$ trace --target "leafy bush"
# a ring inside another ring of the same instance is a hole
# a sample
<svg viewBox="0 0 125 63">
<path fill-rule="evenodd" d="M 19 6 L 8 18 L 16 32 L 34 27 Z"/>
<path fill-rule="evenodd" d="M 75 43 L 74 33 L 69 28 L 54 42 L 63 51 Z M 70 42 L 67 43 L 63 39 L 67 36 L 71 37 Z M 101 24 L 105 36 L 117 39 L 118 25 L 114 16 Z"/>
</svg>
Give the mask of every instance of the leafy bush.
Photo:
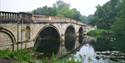
<svg viewBox="0 0 125 63">
<path fill-rule="evenodd" d="M 111 31 L 102 29 L 97 29 L 99 30 L 93 30 L 87 33 L 87 35 L 92 36 L 97 38 L 108 35 Z"/>
<path fill-rule="evenodd" d="M 92 36 L 97 38 L 96 43 L 94 45 L 95 50 L 101 51 L 110 50 L 114 50 L 113 45 L 112 47 L 112 43 L 113 39 L 112 41 L 113 33 L 113 32 L 109 30 L 97 29 L 99 30 L 95 30 L 88 32 L 88 35 Z"/>
</svg>

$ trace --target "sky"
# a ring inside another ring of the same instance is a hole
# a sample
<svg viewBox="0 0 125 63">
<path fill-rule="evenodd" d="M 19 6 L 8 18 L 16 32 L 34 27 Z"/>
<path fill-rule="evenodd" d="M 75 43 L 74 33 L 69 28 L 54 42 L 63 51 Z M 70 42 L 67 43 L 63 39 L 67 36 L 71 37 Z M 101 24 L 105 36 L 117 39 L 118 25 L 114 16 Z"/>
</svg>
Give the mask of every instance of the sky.
<svg viewBox="0 0 125 63">
<path fill-rule="evenodd" d="M 46 5 L 47 6 L 52 7 L 53 5 L 57 0 L 0 0 L 0 11 L 4 11 L 17 12 L 24 12 L 31 11 L 39 7 L 42 7 Z M 94 14 L 94 13 L 96 10 L 96 6 L 98 5 L 102 5 L 110 0 L 62 0 L 65 2 L 70 4 L 71 6 L 71 8 L 75 8 L 79 11 L 81 11 L 79 12 L 83 15 L 89 16 L 87 15 L 93 14 Z"/>
</svg>

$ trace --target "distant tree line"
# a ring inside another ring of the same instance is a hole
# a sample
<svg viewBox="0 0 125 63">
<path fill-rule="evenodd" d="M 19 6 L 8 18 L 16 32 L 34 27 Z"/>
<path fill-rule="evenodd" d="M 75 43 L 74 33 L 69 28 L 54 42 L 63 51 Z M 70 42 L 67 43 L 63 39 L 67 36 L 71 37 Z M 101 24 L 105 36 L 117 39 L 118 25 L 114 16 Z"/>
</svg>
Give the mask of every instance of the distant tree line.
<svg viewBox="0 0 125 63">
<path fill-rule="evenodd" d="M 69 18 L 74 19 L 78 21 L 84 22 L 85 20 L 84 16 L 82 16 L 80 12 L 75 8 L 70 8 L 70 4 L 68 4 L 62 1 L 63 0 L 58 0 L 54 5 L 53 3 L 53 7 L 43 6 L 45 7 L 40 7 L 36 9 L 35 9 L 31 12 L 34 14 L 41 15 L 52 16 L 56 16 Z"/>
</svg>

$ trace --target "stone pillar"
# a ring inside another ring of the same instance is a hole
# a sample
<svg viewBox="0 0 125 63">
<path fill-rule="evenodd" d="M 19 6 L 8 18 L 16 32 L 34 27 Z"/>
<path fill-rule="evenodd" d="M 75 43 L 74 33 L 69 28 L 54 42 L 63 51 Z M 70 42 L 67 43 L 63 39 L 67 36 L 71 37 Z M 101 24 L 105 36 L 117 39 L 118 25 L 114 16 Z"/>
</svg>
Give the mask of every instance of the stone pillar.
<svg viewBox="0 0 125 63">
<path fill-rule="evenodd" d="M 76 33 L 76 37 L 75 48 L 76 48 L 80 45 L 79 42 L 79 32 Z"/>
<path fill-rule="evenodd" d="M 64 38 L 64 34 L 61 34 L 60 39 L 60 46 L 58 54 L 58 57 L 62 57 L 60 56 L 64 55 L 65 51 L 66 53 L 65 47 Z"/>
</svg>

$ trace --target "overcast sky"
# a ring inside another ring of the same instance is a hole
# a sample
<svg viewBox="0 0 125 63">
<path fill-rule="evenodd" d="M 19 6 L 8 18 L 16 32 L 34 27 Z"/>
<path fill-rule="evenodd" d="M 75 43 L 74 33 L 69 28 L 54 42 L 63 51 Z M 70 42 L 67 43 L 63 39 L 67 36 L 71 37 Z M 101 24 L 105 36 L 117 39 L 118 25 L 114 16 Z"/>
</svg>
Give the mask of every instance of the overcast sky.
<svg viewBox="0 0 125 63">
<path fill-rule="evenodd" d="M 51 6 L 52 8 L 53 3 L 54 3 L 58 0 L 0 0 L 0 11 L 6 11 L 17 12 L 28 11 L 32 11 L 33 9 L 37 9 L 35 8 L 46 6 L 44 5 Z M 98 5 L 102 5 L 108 1 L 110 0 L 62 0 L 65 2 L 70 4 L 72 8 L 75 8 L 80 11 L 82 15 L 84 15 L 88 16 L 90 14 L 94 14 L 95 10 L 96 10 L 96 6 Z"/>
</svg>

